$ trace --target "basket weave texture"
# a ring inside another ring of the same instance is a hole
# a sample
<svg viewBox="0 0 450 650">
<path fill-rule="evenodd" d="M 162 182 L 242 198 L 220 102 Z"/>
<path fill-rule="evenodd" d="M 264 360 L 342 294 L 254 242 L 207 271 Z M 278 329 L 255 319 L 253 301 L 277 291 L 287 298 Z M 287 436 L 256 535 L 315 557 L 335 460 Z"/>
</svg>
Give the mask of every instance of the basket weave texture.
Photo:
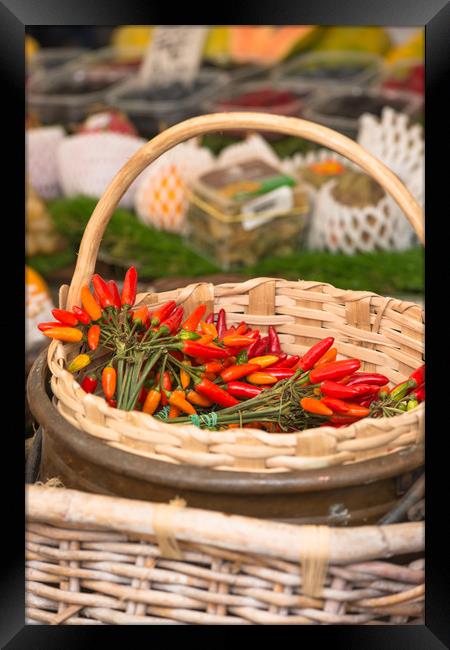
<svg viewBox="0 0 450 650">
<path fill-rule="evenodd" d="M 125 412 L 109 407 L 101 397 L 86 394 L 64 366 L 77 351 L 74 345 L 52 344 L 49 351 L 49 363 L 52 374 L 52 387 L 57 408 L 75 427 L 104 440 L 106 444 L 136 454 L 159 460 L 227 470 L 280 471 L 316 468 L 358 461 L 392 452 L 403 447 L 423 442 L 423 404 L 412 411 L 392 418 L 366 419 L 345 428 L 324 427 L 286 434 L 272 434 L 250 428 L 239 428 L 222 431 L 203 430 L 193 425 L 174 425 L 140 412 Z M 172 299 L 185 306 L 187 314 L 200 302 L 206 303 L 209 309 L 225 308 L 230 325 L 245 321 L 264 332 L 270 324 L 276 327 L 284 350 L 290 354 L 302 354 L 313 344 L 326 336 L 334 336 L 341 358 L 359 357 L 364 371 L 383 372 L 393 383 L 399 383 L 422 363 L 424 346 L 423 309 L 413 303 L 382 297 L 369 292 L 344 291 L 327 284 L 303 281 L 295 282 L 269 278 L 256 278 L 243 283 L 215 285 L 207 283 L 197 283 L 178 290 L 156 294 L 139 294 L 137 302 L 154 306 Z"/>
<path fill-rule="evenodd" d="M 337 429 L 329 427 L 285 434 L 270 434 L 257 429 L 239 428 L 222 431 L 204 431 L 193 425 L 182 426 L 166 423 L 147 414 L 112 409 L 101 397 L 86 394 L 64 367 L 77 348 L 53 341 L 49 347 L 48 361 L 51 372 L 54 402 L 61 414 L 75 426 L 113 446 L 131 453 L 171 463 L 184 463 L 217 469 L 276 472 L 324 467 L 357 461 L 390 453 L 400 448 L 422 442 L 424 405 L 394 418 L 366 419 L 350 426 Z M 381 372 L 397 384 L 423 361 L 424 345 L 424 316 L 421 306 L 367 292 L 345 291 L 323 283 L 301 281 L 293 282 L 270 278 L 256 278 L 243 283 L 217 285 L 198 283 L 181 289 L 160 294 L 141 294 L 136 301 L 156 306 L 171 298 L 184 305 L 187 314 L 199 303 L 206 303 L 208 310 L 225 308 L 230 324 L 245 320 L 265 333 L 270 324 L 276 327 L 285 351 L 291 354 L 301 354 L 314 343 L 326 336 L 334 336 L 342 358 L 358 356 L 364 370 Z M 393 173 L 377 159 L 349 138 L 318 124 L 295 118 L 251 112 L 204 115 L 187 120 L 162 132 L 137 151 L 119 171 L 100 199 L 84 232 L 71 285 L 60 289 L 60 307 L 69 309 L 80 300 L 81 287 L 91 280 L 103 232 L 118 203 L 139 175 L 154 161 L 179 143 L 210 132 L 239 128 L 268 130 L 310 139 L 345 156 L 372 176 L 392 197 L 404 212 L 422 243 L 424 239 L 423 213 L 419 204 Z"/>
<path fill-rule="evenodd" d="M 313 527 L 282 524 L 179 507 L 170 519 L 170 530 L 181 552 L 177 560 L 163 557 L 155 530 L 156 513 L 168 512 L 169 506 L 88 494 L 71 490 L 29 486 L 27 490 L 26 567 L 26 623 L 63 625 L 115 624 L 423 624 L 424 600 L 424 522 L 342 529 L 323 528 L 329 537 L 329 550 L 323 583 L 314 597 L 305 592 L 306 574 L 305 554 Z M 399 558 L 406 554 L 415 558 L 406 563 Z"/>
</svg>

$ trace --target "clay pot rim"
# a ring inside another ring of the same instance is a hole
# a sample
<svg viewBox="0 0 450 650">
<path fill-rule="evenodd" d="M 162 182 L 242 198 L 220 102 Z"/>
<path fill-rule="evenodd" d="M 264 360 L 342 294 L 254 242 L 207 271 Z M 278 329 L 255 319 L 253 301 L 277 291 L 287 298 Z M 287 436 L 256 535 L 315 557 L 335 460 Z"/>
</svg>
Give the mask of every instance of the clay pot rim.
<svg viewBox="0 0 450 650">
<path fill-rule="evenodd" d="M 34 363 L 29 373 L 27 383 L 27 396 L 31 412 L 44 431 L 48 432 L 73 453 L 94 463 L 100 458 L 103 467 L 135 479 L 147 481 L 155 484 L 202 492 L 257 494 L 321 491 L 371 483 L 403 474 L 424 464 L 424 448 L 423 444 L 385 456 L 349 465 L 341 465 L 320 469 L 274 473 L 229 471 L 209 469 L 185 464 L 178 465 L 141 457 L 107 445 L 102 441 L 76 428 L 63 417 L 49 399 L 46 390 L 49 373 L 47 362 L 47 349 L 44 349 Z"/>
</svg>

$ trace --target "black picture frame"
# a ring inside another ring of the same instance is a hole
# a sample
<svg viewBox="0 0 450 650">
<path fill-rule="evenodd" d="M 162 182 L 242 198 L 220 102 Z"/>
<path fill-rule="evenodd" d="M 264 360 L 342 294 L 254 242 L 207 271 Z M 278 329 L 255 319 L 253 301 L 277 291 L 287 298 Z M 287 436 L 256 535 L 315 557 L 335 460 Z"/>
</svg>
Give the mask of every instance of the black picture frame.
<svg viewBox="0 0 450 650">
<path fill-rule="evenodd" d="M 439 264 L 448 260 L 446 240 L 430 228 L 431 214 L 435 223 L 446 204 L 445 169 L 436 164 L 448 121 L 443 100 L 448 82 L 450 7 L 444 0 L 346 0 L 339 3 L 332 0 L 317 0 L 305 2 L 247 3 L 237 6 L 215 7 L 215 16 L 205 7 L 181 6 L 177 9 L 136 1 L 95 0 L 90 2 L 70 0 L 0 0 L 0 65 L 4 82 L 3 109 L 8 115 L 3 123 L 13 139 L 3 174 L 4 187 L 17 189 L 8 193 L 13 213 L 23 215 L 24 195 L 24 148 L 17 144 L 23 142 L 24 108 L 24 33 L 26 25 L 81 25 L 170 24 L 170 18 L 184 19 L 188 24 L 278 24 L 379 25 L 398 27 L 424 26 L 426 37 L 426 215 L 427 250 L 433 246 L 432 259 L 426 261 L 427 359 L 427 431 L 445 436 L 445 419 L 438 415 L 443 403 L 439 396 L 438 371 L 445 366 L 439 337 L 430 334 L 439 330 L 439 304 L 442 300 L 442 282 L 429 281 L 431 264 L 437 263 L 441 281 L 448 264 Z M 428 649 L 450 647 L 449 562 L 444 529 L 446 511 L 445 454 L 440 453 L 440 445 L 428 435 L 426 446 L 427 482 L 426 561 L 426 624 L 422 626 L 365 626 L 345 627 L 312 626 L 293 631 L 302 635 L 301 639 L 329 635 L 333 646 L 368 650 L 372 648 L 395 649 Z M 4 648 L 46 648 L 88 647 L 102 631 L 102 641 L 106 630 L 111 631 L 110 626 L 81 627 L 24 626 L 24 529 L 23 442 L 20 433 L 13 426 L 6 453 L 11 474 L 5 494 L 8 507 L 3 509 L 2 539 L 4 567 L 0 587 L 0 640 Z M 143 633 L 152 641 L 167 640 L 177 626 L 152 627 L 151 632 L 135 627 L 124 632 L 119 625 L 113 629 L 113 641 L 130 643 L 129 634 Z M 200 627 L 189 626 L 182 628 L 184 644 L 207 633 Z M 250 628 L 222 628 L 219 634 L 245 634 Z M 17 246 L 23 243 L 23 229 L 18 218 Z M 262 631 L 264 635 L 285 633 L 288 628 Z M 11 363 L 18 366 L 14 346 L 10 346 Z M 17 297 L 23 293 L 23 279 L 18 284 Z M 22 384 L 21 371 L 19 367 L 17 387 Z M 20 314 L 19 298 L 16 308 Z"/>
</svg>

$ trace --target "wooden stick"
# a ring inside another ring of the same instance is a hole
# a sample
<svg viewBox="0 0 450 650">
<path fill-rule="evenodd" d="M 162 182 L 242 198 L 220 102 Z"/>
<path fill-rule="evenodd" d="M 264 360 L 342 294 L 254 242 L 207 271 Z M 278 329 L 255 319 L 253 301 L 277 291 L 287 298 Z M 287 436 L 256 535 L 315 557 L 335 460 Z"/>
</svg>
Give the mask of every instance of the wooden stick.
<svg viewBox="0 0 450 650">
<path fill-rule="evenodd" d="M 252 553 L 285 559 L 297 562 L 303 548 L 302 527 L 189 508 L 179 508 L 172 515 L 173 532 L 177 540 L 218 546 L 227 549 L 246 551 L 252 548 Z M 26 486 L 28 519 L 43 521 L 56 525 L 86 525 L 142 535 L 156 535 L 152 523 L 156 507 L 162 509 L 163 505 L 83 493 L 67 489 L 63 490 L 30 485 Z M 384 527 L 373 526 L 357 527 L 349 529 L 330 529 L 330 563 L 362 562 L 371 559 L 421 551 L 424 547 L 424 522 L 412 522 Z"/>
<path fill-rule="evenodd" d="M 383 163 L 351 139 L 324 126 L 297 118 L 253 112 L 236 112 L 232 113 L 219 113 L 194 117 L 167 129 L 156 136 L 133 155 L 115 176 L 97 204 L 85 229 L 78 254 L 76 266 L 66 301 L 66 308 L 71 309 L 79 300 L 81 287 L 90 281 L 95 265 L 102 236 L 112 214 L 124 194 L 133 182 L 150 163 L 179 143 L 209 132 L 233 130 L 239 128 L 256 130 L 261 129 L 305 138 L 322 145 L 341 154 L 357 164 L 375 179 L 397 203 L 404 212 L 417 234 L 420 241 L 424 244 L 424 217 L 422 208 L 393 172 L 388 169 Z"/>
</svg>

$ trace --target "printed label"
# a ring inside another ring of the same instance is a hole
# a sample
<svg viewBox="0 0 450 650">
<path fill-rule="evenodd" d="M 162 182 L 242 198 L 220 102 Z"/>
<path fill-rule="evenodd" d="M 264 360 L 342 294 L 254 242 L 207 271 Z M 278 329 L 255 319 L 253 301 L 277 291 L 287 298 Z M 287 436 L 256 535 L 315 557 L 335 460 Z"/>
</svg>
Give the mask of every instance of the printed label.
<svg viewBox="0 0 450 650">
<path fill-rule="evenodd" d="M 142 83 L 146 86 L 165 86 L 178 81 L 189 86 L 197 75 L 201 61 L 204 41 L 207 33 L 207 28 L 202 26 L 175 26 L 155 27 L 153 36 L 139 72 Z"/>
<path fill-rule="evenodd" d="M 275 216 L 266 213 L 281 213 L 286 212 L 292 209 L 294 204 L 292 187 L 284 186 L 273 191 L 263 195 L 247 203 L 242 209 L 242 225 L 245 230 L 251 230 L 266 222 L 272 220 Z"/>
</svg>

